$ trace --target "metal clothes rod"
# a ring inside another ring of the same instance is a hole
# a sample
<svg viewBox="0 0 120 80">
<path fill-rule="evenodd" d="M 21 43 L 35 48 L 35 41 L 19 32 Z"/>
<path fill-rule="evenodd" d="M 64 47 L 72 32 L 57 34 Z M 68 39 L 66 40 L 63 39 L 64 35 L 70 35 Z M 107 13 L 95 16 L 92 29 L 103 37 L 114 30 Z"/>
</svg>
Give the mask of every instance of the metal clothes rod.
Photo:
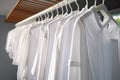
<svg viewBox="0 0 120 80">
<path fill-rule="evenodd" d="M 40 16 L 41 15 L 54 9 L 55 8 L 57 7 L 56 6 L 58 7 L 57 8 L 61 8 L 59 7 L 57 5 L 63 5 L 64 7 L 63 2 L 67 1 L 66 2 L 70 1 L 68 2 L 71 3 L 77 0 L 66 0 L 68 1 L 64 0 L 60 2 L 47 9 L 44 10 L 28 18 L 22 21 L 17 23 L 15 26 L 17 27 L 29 24 L 34 22 L 35 20 L 36 22 L 36 17 Z"/>
</svg>

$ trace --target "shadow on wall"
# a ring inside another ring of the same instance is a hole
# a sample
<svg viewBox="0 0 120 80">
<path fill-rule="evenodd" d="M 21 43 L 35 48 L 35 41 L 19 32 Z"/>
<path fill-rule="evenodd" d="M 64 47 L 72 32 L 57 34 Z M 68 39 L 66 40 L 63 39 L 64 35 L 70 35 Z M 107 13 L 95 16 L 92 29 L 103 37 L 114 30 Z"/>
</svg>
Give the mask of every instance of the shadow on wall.
<svg viewBox="0 0 120 80">
<path fill-rule="evenodd" d="M 6 23 L 4 23 L 5 16 L 4 18 L 4 16 L 0 16 L 0 80 L 17 80 L 16 75 L 17 77 L 17 66 L 12 65 L 12 59 L 11 61 L 8 55 L 5 50 L 6 43 L 7 37 L 8 32 L 14 28 L 14 24 Z"/>
</svg>

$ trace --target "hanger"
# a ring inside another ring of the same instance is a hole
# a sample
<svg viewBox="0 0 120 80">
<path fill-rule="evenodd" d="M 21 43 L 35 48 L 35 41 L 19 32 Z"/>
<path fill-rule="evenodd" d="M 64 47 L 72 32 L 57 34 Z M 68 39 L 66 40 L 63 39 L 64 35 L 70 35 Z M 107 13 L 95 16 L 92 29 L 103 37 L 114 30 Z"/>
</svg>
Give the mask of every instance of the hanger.
<svg viewBox="0 0 120 80">
<path fill-rule="evenodd" d="M 94 5 L 96 8 L 97 4 L 97 0 L 95 0 L 94 3 L 93 7 Z"/>
<path fill-rule="evenodd" d="M 59 16 L 59 11 L 57 7 L 56 9 L 56 7 L 60 6 L 57 4 L 55 5 L 56 12 L 57 10 L 57 14 L 54 16 L 57 17 Z M 53 5 L 53 7 L 54 7 L 54 6 Z"/>
<path fill-rule="evenodd" d="M 46 17 L 44 13 L 43 15 L 43 21 L 47 20 L 46 19 Z M 44 17 L 45 17 L 45 18 L 44 19 Z"/>
<path fill-rule="evenodd" d="M 102 2 L 103 6 L 105 4 L 105 0 L 103 0 Z"/>
<path fill-rule="evenodd" d="M 41 17 L 39 16 L 37 17 L 36 18 L 36 22 L 37 22 L 41 21 Z"/>
<path fill-rule="evenodd" d="M 62 12 L 63 16 L 66 12 L 64 11 L 64 7 L 65 5 L 65 10 L 67 10 L 65 2 L 65 1 L 66 0 L 62 1 L 61 6 L 62 4 L 62 8 L 63 14 Z"/>
<path fill-rule="evenodd" d="M 45 18 L 47 21 L 47 15 L 46 14 L 48 13 L 45 13 Z"/>
<path fill-rule="evenodd" d="M 62 13 L 61 15 L 65 15 L 64 14 L 63 4 L 64 0 L 61 5 Z"/>
<path fill-rule="evenodd" d="M 95 6 L 97 6 L 97 0 L 95 0 L 94 5 Z M 102 0 L 102 5 L 104 5 L 105 1 L 106 0 Z"/>
<path fill-rule="evenodd" d="M 46 13 L 47 19 L 49 19 L 49 15 L 50 14 Z"/>
<path fill-rule="evenodd" d="M 83 16 L 84 12 L 84 11 L 88 10 L 88 0 L 85 0 L 85 6 L 81 9 L 83 10 L 79 10 L 80 8 L 78 3 L 76 1 L 77 8 L 78 6 L 77 12 L 78 10 L 77 14 L 76 14 L 73 16 L 78 15 L 82 13 Z"/>
<path fill-rule="evenodd" d="M 96 17 L 99 19 L 97 19 L 100 25 L 104 25 L 103 26 L 103 27 L 101 26 L 102 30 L 103 29 L 106 24 L 110 21 L 110 16 L 108 15 L 110 15 L 108 11 L 104 5 L 105 1 L 106 0 L 103 0 L 101 4 L 95 7 L 94 11 L 95 10 Z"/>
<path fill-rule="evenodd" d="M 63 3 L 65 7 L 66 11 L 64 15 L 64 16 L 68 14 L 68 9 L 67 4 L 67 0 L 64 0 Z"/>
<path fill-rule="evenodd" d="M 78 10 L 77 8 L 78 12 L 80 9 L 79 5 L 77 1 L 78 0 L 75 0 L 75 4 L 76 3 Z"/>
<path fill-rule="evenodd" d="M 70 14 L 71 13 L 73 12 L 72 7 L 70 4 L 71 3 L 67 0 L 66 0 L 69 7 L 70 7 L 70 12 L 71 10 Z"/>
<path fill-rule="evenodd" d="M 86 3 L 85 8 L 88 9 L 88 0 L 85 0 Z"/>
<path fill-rule="evenodd" d="M 66 13 L 68 13 L 67 1 L 68 0 L 64 0 L 66 1 L 63 3 L 65 3 Z"/>
<path fill-rule="evenodd" d="M 60 7 L 62 11 L 60 12 L 62 12 L 59 16 L 64 14 L 63 5 L 64 4 L 58 3 L 59 7 L 58 5 L 58 9 Z M 62 1 L 62 3 L 63 3 L 63 2 Z"/>
</svg>

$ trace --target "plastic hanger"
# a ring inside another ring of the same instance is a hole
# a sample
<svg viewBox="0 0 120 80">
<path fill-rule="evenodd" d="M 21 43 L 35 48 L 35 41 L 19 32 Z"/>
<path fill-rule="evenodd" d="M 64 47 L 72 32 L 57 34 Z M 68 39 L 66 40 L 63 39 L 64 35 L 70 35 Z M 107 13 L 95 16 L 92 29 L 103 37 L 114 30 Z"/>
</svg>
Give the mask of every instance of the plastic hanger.
<svg viewBox="0 0 120 80">
<path fill-rule="evenodd" d="M 44 23 L 48 21 L 49 20 L 48 15 L 46 12 L 45 16 Z"/>
<path fill-rule="evenodd" d="M 85 0 L 86 3 L 85 8 L 88 9 L 88 0 Z"/>
<path fill-rule="evenodd" d="M 73 16 L 75 16 L 81 14 L 79 15 L 84 15 L 84 13 L 87 9 L 88 11 L 88 0 L 85 0 L 85 7 L 81 8 L 83 9 L 79 11 L 80 8 L 78 3 L 76 1 L 76 4 L 78 8 L 79 9 L 75 10 L 79 12 Z"/>
<path fill-rule="evenodd" d="M 61 10 L 62 13 L 58 16 L 63 16 L 64 15 L 64 11 L 62 2 L 59 4 L 57 5 L 59 5 L 58 8 L 60 7 L 62 11 Z"/>
<path fill-rule="evenodd" d="M 105 0 L 103 0 L 102 2 L 103 6 L 105 4 Z"/>
<path fill-rule="evenodd" d="M 61 14 L 55 18 L 56 20 L 61 18 L 65 19 L 64 18 L 68 16 L 68 13 L 67 2 L 68 4 L 67 0 L 66 0 L 62 1 L 62 2 L 58 4 L 62 9 L 62 14 Z M 67 10 L 65 14 L 64 15 L 64 11 L 63 6 L 65 6 L 66 10 Z"/>
<path fill-rule="evenodd" d="M 67 4 L 67 0 L 64 0 L 63 3 L 65 7 L 66 11 L 65 14 L 63 13 L 64 16 L 68 15 L 68 9 Z"/>
<path fill-rule="evenodd" d="M 68 15 L 68 9 L 67 4 L 67 0 L 65 0 L 64 2 L 65 4 L 66 12 Z"/>
<path fill-rule="evenodd" d="M 61 5 L 62 13 L 61 15 L 64 15 L 63 3 L 63 1 Z"/>
<path fill-rule="evenodd" d="M 66 0 L 68 5 L 70 8 L 70 13 L 74 12 L 73 11 L 69 1 L 67 0 Z"/>
<path fill-rule="evenodd" d="M 47 17 L 47 19 L 49 19 L 49 15 L 50 14 L 46 13 Z"/>
<path fill-rule="evenodd" d="M 97 0 L 95 0 L 94 5 L 96 8 L 97 4 Z"/>
<path fill-rule="evenodd" d="M 96 19 L 98 23 L 99 22 L 100 25 L 104 26 L 102 27 L 102 30 L 105 26 L 110 20 L 109 12 L 107 11 L 106 7 L 104 6 L 105 0 L 102 1 L 102 3 L 100 5 L 97 6 L 95 5 L 95 8 L 93 8 L 94 9 L 94 13 L 95 13 L 97 19 Z M 96 3 L 95 4 L 96 4 Z"/>
<path fill-rule="evenodd" d="M 45 21 L 47 17 L 46 16 L 46 14 L 43 14 L 43 15 L 45 18 L 42 20 Z"/>
<path fill-rule="evenodd" d="M 94 5 L 95 6 L 97 6 L 97 0 L 95 0 Z M 106 0 L 102 0 L 102 5 L 104 5 L 105 1 Z M 101 5 L 101 4 L 100 3 L 100 5 Z"/>
<path fill-rule="evenodd" d="M 59 12 L 58 8 L 56 8 L 57 7 L 59 7 L 58 3 L 57 5 L 56 3 L 55 7 L 57 12 L 56 16 L 54 17 L 58 17 L 59 16 Z"/>
<path fill-rule="evenodd" d="M 78 10 L 77 8 L 78 12 L 80 9 L 79 5 L 77 1 L 78 0 L 75 0 L 75 4 L 76 3 Z"/>
<path fill-rule="evenodd" d="M 69 12 L 68 7 L 69 6 L 70 7 L 70 11 L 72 11 L 72 7 L 71 6 L 69 2 L 68 4 L 68 0 L 64 0 L 62 4 L 64 4 L 66 10 L 65 14 L 63 9 L 63 16 L 67 16 Z"/>
<path fill-rule="evenodd" d="M 44 20 L 43 19 L 41 14 L 40 20 L 41 19 L 40 21 Z"/>
<path fill-rule="evenodd" d="M 67 10 L 66 4 L 65 1 L 67 0 L 65 0 L 62 2 L 62 6 L 64 6 L 65 6 L 65 10 Z M 63 9 L 63 13 L 61 14 L 65 15 L 67 13 L 64 11 L 64 7 L 63 7 L 62 11 Z"/>
<path fill-rule="evenodd" d="M 51 11 L 50 9 L 51 17 L 50 15 L 50 20 L 54 18 L 53 15 L 54 17 L 53 9 L 54 11 L 54 7 L 52 7 Z"/>
</svg>

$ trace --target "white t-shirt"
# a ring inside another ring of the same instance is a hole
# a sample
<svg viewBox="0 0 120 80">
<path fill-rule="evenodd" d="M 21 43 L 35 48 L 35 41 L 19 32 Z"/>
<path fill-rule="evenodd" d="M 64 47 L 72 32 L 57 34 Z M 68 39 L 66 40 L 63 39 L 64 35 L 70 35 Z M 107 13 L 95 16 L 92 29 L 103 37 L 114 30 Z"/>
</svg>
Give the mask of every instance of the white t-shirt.
<svg viewBox="0 0 120 80">
<path fill-rule="evenodd" d="M 13 63 L 14 65 L 18 65 L 17 78 L 19 80 L 23 80 L 26 63 L 27 57 L 29 46 L 29 33 L 31 25 L 26 25 L 24 26 L 18 27 L 13 30 L 9 32 L 8 37 L 6 48 L 6 51 L 9 52 L 10 55 L 10 59 L 11 57 L 13 59 Z"/>
<path fill-rule="evenodd" d="M 101 22 L 98 14 L 97 13 L 98 9 L 94 8 L 94 7 L 89 10 L 86 14 L 82 15 L 78 21 L 79 24 L 81 22 L 84 28 L 85 32 L 84 31 L 86 38 L 84 38 L 86 43 L 84 44 L 82 44 L 87 46 L 83 48 L 81 44 L 81 46 L 82 50 L 84 48 L 87 50 L 87 54 L 86 59 L 88 55 L 88 61 L 86 62 L 90 62 L 87 64 L 89 65 L 87 71 L 82 67 L 83 63 L 80 63 L 81 69 L 82 70 L 89 74 L 82 76 L 81 75 L 81 79 L 84 80 L 116 80 L 120 79 L 119 75 L 120 73 L 120 68 L 117 68 L 120 66 L 118 60 L 118 56 L 115 55 L 118 55 L 118 51 L 116 46 L 118 46 L 117 40 L 118 42 L 119 38 L 119 29 L 115 22 L 113 21 L 111 16 L 109 14 L 104 6 L 100 6 L 102 7 L 98 8 L 106 13 L 105 15 L 107 15 L 104 17 L 110 18 L 105 22 Z M 75 71 L 71 69 L 69 70 L 72 72 L 70 72 L 71 74 Z M 77 57 L 73 57 L 71 60 L 71 61 L 75 59 Z M 80 54 L 82 55 L 85 54 L 81 52 Z M 69 79 L 71 79 L 71 75 L 68 76 L 70 77 Z M 81 59 L 80 61 L 82 61 Z M 82 75 L 82 71 L 81 74 Z"/>
<path fill-rule="evenodd" d="M 38 76 L 40 76 L 36 79 L 40 80 L 39 79 L 41 80 L 49 78 L 48 77 L 48 71 L 46 74 L 47 69 L 49 72 L 49 66 L 50 66 L 48 62 L 50 62 L 47 60 L 51 60 L 51 53 L 50 53 L 52 50 L 52 46 L 54 44 L 51 43 L 54 43 L 52 42 L 55 41 L 53 39 L 55 38 L 53 38 L 55 34 L 54 31 L 56 31 L 56 27 L 61 19 L 60 15 L 59 17 L 57 17 L 54 19 L 50 21 L 51 20 L 46 21 L 44 24 L 43 29 L 45 33 L 44 34 L 44 42 L 43 47 L 42 58 L 40 67 L 37 68 L 41 70 L 39 71 L 38 72 Z M 53 40 L 54 41 L 51 41 L 50 39 L 52 39 Z M 52 34 L 50 33 L 52 30 Z M 51 44 L 52 44 L 52 45 L 49 45 Z M 51 28 L 52 27 L 54 28 Z"/>
<path fill-rule="evenodd" d="M 49 32 L 48 34 L 48 29 L 49 25 L 48 27 L 49 22 L 45 22 L 47 23 L 44 23 L 41 29 L 42 30 L 44 34 L 43 35 L 43 41 L 44 39 L 41 53 L 38 54 L 41 54 L 41 58 L 40 55 L 38 61 L 39 67 L 38 65 L 38 70 L 37 73 L 38 71 L 37 76 L 37 80 L 44 80 L 44 74 L 46 62 L 47 57 L 46 59 L 47 54 L 46 56 L 47 52 L 48 40 Z M 40 45 L 41 45 L 41 44 L 40 43 Z M 40 63 L 40 61 L 41 61 L 41 62 Z"/>
<path fill-rule="evenodd" d="M 23 31 L 21 35 L 21 37 L 19 41 L 18 51 L 18 55 L 16 56 L 17 60 L 18 62 L 19 60 L 18 70 L 18 74 L 17 72 L 18 78 L 18 80 L 22 80 L 26 77 L 27 63 L 28 55 L 29 51 L 30 37 L 30 33 L 29 35 L 31 27 L 33 27 L 33 25 L 27 25 L 27 26 Z"/>
<path fill-rule="evenodd" d="M 17 32 L 16 34 L 17 29 L 12 29 L 14 30 L 9 31 L 7 38 L 6 47 L 6 52 L 9 53 L 9 57 L 13 60 L 13 56 L 15 55 L 13 51 L 13 46 L 16 46 L 14 44 L 16 40 L 15 39 Z"/>
<path fill-rule="evenodd" d="M 78 12 L 73 12 L 75 13 L 70 14 L 66 17 L 64 18 L 60 21 L 58 26 L 57 29 L 56 34 L 55 32 L 54 45 L 52 55 L 51 64 L 49 74 L 50 74 L 48 79 L 51 80 L 56 80 L 60 79 L 61 80 L 61 73 L 64 71 L 62 69 L 64 68 L 61 66 L 65 66 L 63 65 L 64 61 L 63 60 L 61 64 L 60 61 L 61 59 L 62 61 L 61 56 L 62 54 L 60 49 L 61 47 L 60 48 L 62 34 L 63 32 L 64 27 L 68 27 L 67 28 L 74 25 L 74 19 L 72 23 L 72 21 L 67 25 L 65 25 L 69 18 L 77 13 Z M 68 45 L 64 44 L 64 46 L 68 46 L 69 44 L 69 40 L 66 41 L 68 41 Z M 71 33 L 70 34 L 66 32 L 67 35 L 70 35 Z M 69 38 L 67 36 L 64 37 Z M 67 32 L 69 30 L 68 28 Z"/>
<path fill-rule="evenodd" d="M 38 45 L 39 39 L 40 30 L 41 24 L 36 24 L 38 25 L 33 25 L 35 26 L 31 28 L 30 33 L 30 39 L 29 52 L 27 63 L 27 67 L 26 80 L 36 80 L 36 75 L 32 75 L 31 72 L 31 71 L 35 57 Z"/>
<path fill-rule="evenodd" d="M 9 54 L 10 58 L 13 60 L 12 64 L 17 65 L 19 65 L 19 61 L 17 61 L 18 50 L 19 48 L 18 49 L 20 39 L 22 35 L 21 35 L 23 31 L 23 29 L 27 28 L 24 26 L 20 27 L 19 27 L 12 30 L 8 33 L 7 41 L 6 46 L 6 50 Z"/>
<path fill-rule="evenodd" d="M 76 12 L 76 14 L 75 14 L 68 19 L 63 26 L 64 26 L 63 31 L 61 35 L 61 38 L 58 44 L 59 44 L 59 49 L 57 59 L 58 60 L 57 64 L 58 68 L 57 66 L 56 70 L 55 76 L 56 74 L 55 79 L 56 80 L 67 80 L 68 76 L 67 77 L 68 73 L 68 65 L 69 59 L 71 48 L 72 45 L 73 47 L 72 43 L 72 39 L 74 31 L 74 25 L 77 18 L 78 17 L 81 15 L 81 12 Z M 82 11 L 83 13 L 85 9 L 83 9 Z M 78 33 L 77 35 L 79 35 Z"/>
<path fill-rule="evenodd" d="M 57 19 L 53 21 L 52 21 L 48 24 L 48 28 L 49 28 L 47 33 L 49 34 L 48 39 L 48 43 L 46 57 L 46 63 L 44 73 L 44 80 L 47 80 L 48 78 L 48 73 L 50 66 L 50 61 L 51 59 L 53 46 L 55 34 L 56 29 L 60 20 L 61 19 Z"/>
</svg>

